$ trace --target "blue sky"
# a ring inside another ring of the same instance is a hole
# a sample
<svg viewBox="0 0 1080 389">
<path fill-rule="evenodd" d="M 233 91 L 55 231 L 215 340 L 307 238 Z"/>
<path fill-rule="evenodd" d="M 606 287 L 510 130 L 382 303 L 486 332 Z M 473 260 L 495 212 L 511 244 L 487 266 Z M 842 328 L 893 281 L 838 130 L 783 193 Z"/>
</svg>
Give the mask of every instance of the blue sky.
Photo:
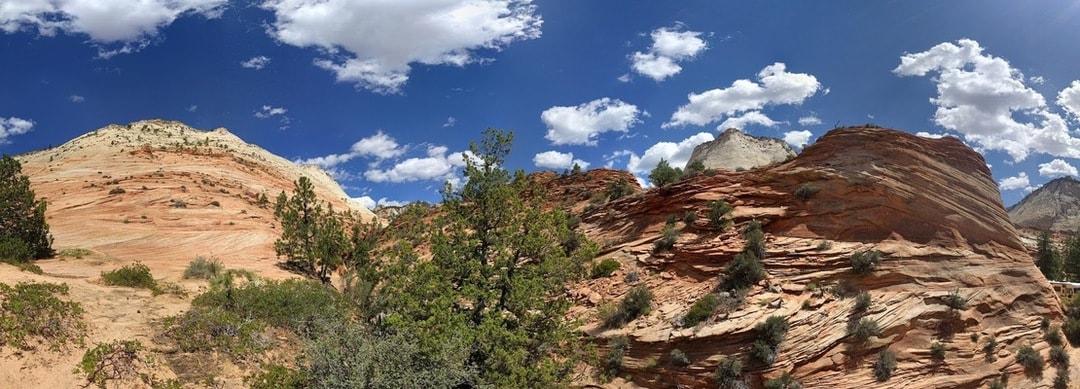
<svg viewBox="0 0 1080 389">
<path fill-rule="evenodd" d="M 950 1 L 720 1 L 306 0 L 4 0 L 0 2 L 0 153 L 15 154 L 59 144 L 104 125 L 156 118 L 179 120 L 199 129 L 227 128 L 242 138 L 292 160 L 321 164 L 335 175 L 350 194 L 367 202 L 437 201 L 443 181 L 459 179 L 463 150 L 489 126 L 515 131 L 516 138 L 509 168 L 563 170 L 576 162 L 591 168 L 608 166 L 645 175 L 661 157 L 681 165 L 695 146 L 733 124 L 754 135 L 782 138 L 799 147 L 836 126 L 871 123 L 930 136 L 953 134 L 985 154 L 1008 206 L 1054 177 L 1078 174 L 1080 140 L 1080 2 Z"/>
</svg>

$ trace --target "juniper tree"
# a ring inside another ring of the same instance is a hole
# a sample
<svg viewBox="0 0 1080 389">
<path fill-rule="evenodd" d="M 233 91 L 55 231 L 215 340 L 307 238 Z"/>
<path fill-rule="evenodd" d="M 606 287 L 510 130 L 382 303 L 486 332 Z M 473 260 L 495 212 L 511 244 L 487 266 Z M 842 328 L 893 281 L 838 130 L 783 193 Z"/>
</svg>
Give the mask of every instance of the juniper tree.
<svg viewBox="0 0 1080 389">
<path fill-rule="evenodd" d="M 318 279 L 324 283 L 330 283 L 329 271 L 341 264 L 348 249 L 348 243 L 343 226 L 330 205 L 324 210 L 322 203 L 316 197 L 312 183 L 307 177 L 300 177 L 295 183 L 295 188 L 291 198 L 282 192 L 275 204 L 275 216 L 279 219 L 282 229 L 280 237 L 274 243 L 275 252 L 280 257 L 284 257 L 286 266 L 301 273 Z"/>
<path fill-rule="evenodd" d="M 54 252 L 51 247 L 52 241 L 48 225 L 45 220 L 46 202 L 42 199 L 36 199 L 28 177 L 22 174 L 20 162 L 5 154 L 0 160 L 0 256 L 8 256 L 13 258 L 0 258 L 21 261 L 51 257 Z"/>
</svg>

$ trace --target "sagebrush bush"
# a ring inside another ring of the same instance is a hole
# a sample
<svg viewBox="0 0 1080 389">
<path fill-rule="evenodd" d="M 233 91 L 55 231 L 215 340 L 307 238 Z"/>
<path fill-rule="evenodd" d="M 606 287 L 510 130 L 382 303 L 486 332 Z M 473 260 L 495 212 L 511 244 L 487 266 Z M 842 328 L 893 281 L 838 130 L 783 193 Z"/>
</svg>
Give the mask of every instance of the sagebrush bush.
<svg viewBox="0 0 1080 389">
<path fill-rule="evenodd" d="M 758 283 L 766 277 L 766 273 L 763 266 L 758 258 L 753 254 L 747 252 L 743 252 L 736 255 L 732 261 L 726 266 L 725 270 L 726 276 L 724 282 L 724 287 L 728 289 L 746 289 Z"/>
<path fill-rule="evenodd" d="M 715 295 L 711 294 L 707 294 L 695 302 L 684 316 L 682 321 L 683 327 L 692 327 L 708 319 L 714 312 L 719 305 L 719 301 Z"/>
<path fill-rule="evenodd" d="M 1070 382 L 1069 368 L 1058 368 L 1051 386 L 1054 389 L 1068 389 L 1071 381 Z"/>
<path fill-rule="evenodd" d="M 998 344 L 995 337 L 989 336 L 986 342 L 983 347 L 983 351 L 986 355 L 986 360 L 991 360 L 993 357 Z"/>
<path fill-rule="evenodd" d="M 781 376 L 767 380 L 763 384 L 764 389 L 803 389 L 803 384 L 788 372 L 784 372 Z"/>
<path fill-rule="evenodd" d="M 775 315 L 767 317 L 766 321 L 760 323 L 755 326 L 756 339 L 751 346 L 750 357 L 754 360 L 766 365 L 770 365 L 775 361 L 780 344 L 783 342 L 790 324 L 785 317 Z"/>
<path fill-rule="evenodd" d="M 209 351 L 220 351 L 236 356 L 249 355 L 267 349 L 269 342 L 257 336 L 265 329 L 267 324 L 261 320 L 253 320 L 242 317 L 236 313 L 219 307 L 201 307 L 191 309 L 180 315 L 165 319 L 166 336 L 176 342 L 179 349 L 186 352 Z"/>
<path fill-rule="evenodd" d="M 737 358 L 729 356 L 724 356 L 719 359 L 718 365 L 714 373 L 714 378 L 721 389 L 740 389 L 745 387 L 746 383 L 743 374 L 743 368 L 742 364 Z"/>
<path fill-rule="evenodd" d="M 887 349 L 878 354 L 878 359 L 873 363 L 873 368 L 876 379 L 880 382 L 885 382 L 890 379 L 897 366 L 896 354 L 890 350 Z"/>
<path fill-rule="evenodd" d="M 852 337 L 856 345 L 861 345 L 867 343 L 871 337 L 876 337 L 881 335 L 880 325 L 876 320 L 868 318 L 862 318 L 858 320 L 850 322 L 848 326 L 848 335 Z"/>
<path fill-rule="evenodd" d="M 768 366 L 774 364 L 776 357 L 776 350 L 761 340 L 755 340 L 751 345 L 749 355 L 751 361 L 755 361 Z"/>
<path fill-rule="evenodd" d="M 82 375 L 89 383 L 83 387 L 92 384 L 104 389 L 113 381 L 118 388 L 121 384 L 142 386 L 165 389 L 178 389 L 182 387 L 177 380 L 160 380 L 153 372 L 155 368 L 155 361 L 144 353 L 145 348 L 141 343 L 135 340 L 116 340 L 106 343 L 99 343 L 86 351 L 73 372 Z"/>
<path fill-rule="evenodd" d="M 959 294 L 959 290 L 955 290 L 949 293 L 945 298 L 945 305 L 952 309 L 957 310 L 963 310 L 967 308 L 967 304 L 968 300 L 964 297 Z"/>
<path fill-rule="evenodd" d="M 855 303 L 852 309 L 854 313 L 859 314 L 865 313 L 868 310 L 872 303 L 872 299 L 868 291 L 861 291 L 856 295 L 855 299 Z"/>
<path fill-rule="evenodd" d="M 57 350 L 69 344 L 82 344 L 86 331 L 86 325 L 82 318 L 84 311 L 80 303 L 60 300 L 56 295 L 66 295 L 69 291 L 67 284 L 37 283 L 19 283 L 12 287 L 0 282 L 0 345 L 8 345 L 16 348 L 30 350 L 34 349 L 32 339 L 40 338 L 50 349 Z"/>
<path fill-rule="evenodd" d="M 678 367 L 683 367 L 690 366 L 691 362 L 688 357 L 685 353 L 678 349 L 673 349 L 669 354 L 671 365 Z"/>
<path fill-rule="evenodd" d="M 612 377 L 616 375 L 621 371 L 623 364 L 623 360 L 629 347 L 629 343 L 627 337 L 623 336 L 616 336 L 608 340 L 608 352 L 605 357 L 604 366 L 607 376 Z"/>
<path fill-rule="evenodd" d="M 813 184 L 807 183 L 801 185 L 795 190 L 794 195 L 797 199 L 804 201 L 808 200 L 818 193 L 821 190 Z"/>
<path fill-rule="evenodd" d="M 649 312 L 651 308 L 651 303 L 653 296 L 652 292 L 643 284 L 632 286 L 624 298 L 619 304 L 617 308 L 614 312 L 604 319 L 604 325 L 608 328 L 618 328 Z"/>
<path fill-rule="evenodd" d="M 946 349 L 945 345 L 939 342 L 933 342 L 930 347 L 930 355 L 932 359 L 937 362 L 944 361 Z"/>
<path fill-rule="evenodd" d="M 634 189 L 628 181 L 621 179 L 608 183 L 605 192 L 608 201 L 612 201 L 633 193 Z"/>
<path fill-rule="evenodd" d="M 1068 368 L 1070 360 L 1069 354 L 1067 352 L 1062 346 L 1059 345 L 1050 347 L 1049 356 L 1050 365 L 1060 368 Z"/>
<path fill-rule="evenodd" d="M 660 238 L 654 242 L 654 251 L 657 252 L 665 251 L 673 249 L 679 237 L 679 231 L 675 229 L 675 224 L 667 223 L 661 232 L 661 238 Z"/>
<path fill-rule="evenodd" d="M 209 258 L 198 256 L 190 262 L 183 274 L 183 279 L 196 279 L 209 280 L 223 270 L 223 266 L 220 260 L 216 258 Z"/>
<path fill-rule="evenodd" d="M 1048 328 L 1044 334 L 1044 340 L 1052 346 L 1061 346 L 1064 342 L 1060 331 L 1056 328 Z"/>
<path fill-rule="evenodd" d="M 851 263 L 852 271 L 856 274 L 863 275 L 868 274 L 881 264 L 881 254 L 877 251 L 859 251 L 851 255 Z"/>
<path fill-rule="evenodd" d="M 348 308 L 343 296 L 332 288 L 310 280 L 289 279 L 284 281 L 272 281 L 249 282 L 238 287 L 233 287 L 224 283 L 196 297 L 192 302 L 192 307 L 220 307 L 235 313 L 245 320 L 257 319 L 277 327 L 290 329 L 302 334 L 316 318 L 343 319 L 347 314 Z"/>
<path fill-rule="evenodd" d="M 707 214 L 710 227 L 717 230 L 722 230 L 728 227 L 732 223 L 728 215 L 733 211 L 733 207 L 727 202 L 723 200 L 714 200 L 708 202 L 708 212 Z"/>
<path fill-rule="evenodd" d="M 101 273 L 102 280 L 107 285 L 141 288 L 157 290 L 157 284 L 148 267 L 140 262 L 135 262 L 131 264 L 111 271 Z"/>
<path fill-rule="evenodd" d="M 1044 368 L 1045 362 L 1040 354 L 1030 345 L 1024 345 L 1019 348 L 1016 353 L 1016 362 L 1024 367 L 1025 371 L 1032 373 L 1036 375 L 1040 374 Z"/>
<path fill-rule="evenodd" d="M 595 279 L 609 277 L 621 266 L 619 262 L 612 258 L 605 258 L 592 267 L 590 278 Z"/>
<path fill-rule="evenodd" d="M 763 259 L 766 258 L 765 244 L 765 236 L 760 224 L 757 220 L 753 220 L 748 223 L 744 233 L 744 237 L 746 241 L 744 252 L 752 254 L 759 259 Z"/>
</svg>

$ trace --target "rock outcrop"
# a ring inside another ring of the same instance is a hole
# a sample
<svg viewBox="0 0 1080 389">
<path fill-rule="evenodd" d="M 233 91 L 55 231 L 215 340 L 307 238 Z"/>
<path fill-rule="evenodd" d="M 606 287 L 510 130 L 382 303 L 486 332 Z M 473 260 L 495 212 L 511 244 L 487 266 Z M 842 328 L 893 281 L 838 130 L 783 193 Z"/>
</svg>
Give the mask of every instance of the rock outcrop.
<svg viewBox="0 0 1080 389">
<path fill-rule="evenodd" d="M 688 162 L 687 166 L 695 161 L 701 161 L 706 169 L 716 169 L 734 171 L 750 169 L 780 163 L 788 160 L 797 155 L 785 142 L 779 139 L 764 137 L 754 137 L 734 128 L 729 128 L 715 140 L 701 144 L 695 147 Z"/>
<path fill-rule="evenodd" d="M 1059 232 L 1068 232 L 1080 230 L 1080 182 L 1071 177 L 1063 177 L 1051 181 L 1026 196 L 1018 203 L 1008 209 L 1009 216 L 1017 226 Z"/>
<path fill-rule="evenodd" d="M 602 350 L 610 337 L 624 335 L 630 339 L 621 375 L 632 377 L 632 383 L 619 380 L 607 386 L 714 387 L 713 373 L 721 356 L 741 357 L 753 387 L 788 371 L 806 387 L 983 387 L 1007 371 L 1010 387 L 1046 387 L 1054 373 L 1028 374 L 1014 361 L 1017 348 L 1031 343 L 1044 357 L 1049 352 L 1038 323 L 1045 317 L 1057 325 L 1064 319 L 1058 298 L 1034 265 L 1007 216 L 983 157 L 955 139 L 926 139 L 897 131 L 874 128 L 845 128 L 832 131 L 787 163 L 754 170 L 694 177 L 672 186 L 665 194 L 655 191 L 626 197 L 585 212 L 582 223 L 588 235 L 604 246 L 600 258 L 614 258 L 622 265 L 613 277 L 585 281 L 572 288 L 576 301 L 570 316 L 591 319 L 582 328 Z M 694 302 L 706 294 L 715 293 L 725 268 L 743 248 L 742 230 L 752 219 L 761 222 L 766 233 L 765 281 L 751 288 L 741 303 L 719 310 L 703 323 L 688 329 L 678 324 Z M 603 329 L 596 318 L 602 306 L 620 301 L 631 285 L 644 284 L 654 293 L 653 311 L 619 329 Z M 791 325 L 772 366 L 747 361 L 755 325 L 774 315 L 785 317 Z M 732 203 L 734 227 L 719 232 L 709 227 L 705 215 L 713 199 Z M 680 234 L 673 251 L 654 253 L 653 245 L 668 220 L 698 214 L 696 219 L 676 223 Z M 851 254 L 872 249 L 883 253 L 883 264 L 868 275 L 856 275 L 851 271 Z M 878 353 L 887 349 L 897 354 L 898 367 L 888 382 L 877 382 L 872 367 Z M 864 345 L 848 336 L 848 324 L 863 318 L 878 322 L 882 332 Z M 853 312 L 854 299 L 843 297 L 840 290 L 867 291 L 873 302 L 865 314 Z M 688 356 L 690 366 L 671 367 L 669 354 L 677 348 Z M 952 292 L 968 300 L 965 309 L 950 308 L 945 301 Z M 932 361 L 929 348 L 936 341 L 945 347 L 945 361 Z M 999 344 L 988 354 L 982 350 L 991 336 Z"/>
<path fill-rule="evenodd" d="M 273 215 L 272 203 L 281 191 L 292 192 L 294 181 L 303 175 L 311 179 L 317 195 L 340 211 L 349 210 L 366 221 L 375 217 L 370 211 L 350 198 L 329 174 L 314 166 L 300 166 L 240 139 L 223 128 L 204 132 L 173 121 L 149 120 L 123 125 L 111 125 L 88 133 L 58 147 L 18 156 L 37 196 L 48 199 L 47 219 L 58 249 L 75 248 L 89 249 L 122 261 L 161 261 L 165 268 L 178 272 L 195 256 L 217 257 L 228 265 L 279 272 L 272 264 L 277 262 L 272 245 L 279 234 Z M 260 204 L 259 200 L 264 194 L 271 204 Z"/>
</svg>

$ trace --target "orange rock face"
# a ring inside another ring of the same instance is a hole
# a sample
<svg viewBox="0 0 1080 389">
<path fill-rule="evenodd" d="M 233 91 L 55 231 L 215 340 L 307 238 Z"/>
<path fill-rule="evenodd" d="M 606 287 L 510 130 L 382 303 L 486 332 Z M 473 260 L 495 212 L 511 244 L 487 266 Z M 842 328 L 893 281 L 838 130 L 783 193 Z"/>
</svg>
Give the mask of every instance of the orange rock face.
<svg viewBox="0 0 1080 389">
<path fill-rule="evenodd" d="M 987 167 L 981 156 L 955 139 L 927 139 L 892 130 L 873 128 L 843 128 L 828 133 L 792 161 L 764 169 L 697 176 L 670 187 L 666 194 L 654 189 L 586 210 L 583 217 L 586 233 L 604 247 L 600 258 L 612 257 L 623 265 L 613 277 L 585 281 L 573 287 L 576 304 L 570 316 L 588 321 L 582 329 L 603 349 L 607 338 L 623 334 L 631 340 L 621 378 L 605 386 L 716 387 L 712 375 L 721 356 L 741 357 L 752 385 L 789 371 L 807 387 L 909 387 L 914 388 L 981 387 L 1008 371 L 1010 387 L 1046 386 L 1054 376 L 1050 367 L 1041 376 L 1025 374 L 1015 362 L 1016 348 L 1030 343 L 1046 357 L 1049 348 L 1038 325 L 1045 316 L 1058 326 L 1063 318 L 1058 299 L 1034 265 L 1007 216 Z M 696 300 L 709 293 L 727 296 L 717 288 L 725 267 L 745 246 L 741 231 L 750 220 L 759 220 L 767 236 L 765 267 L 769 277 L 748 291 L 742 304 L 719 310 L 703 323 L 689 328 L 681 327 L 681 319 Z M 618 329 L 601 329 L 597 316 L 599 305 L 619 301 L 633 283 L 645 283 L 655 295 L 652 312 Z M 756 325 L 772 315 L 784 316 L 791 325 L 773 365 L 766 366 L 746 361 Z M 734 227 L 719 231 L 707 226 L 708 201 L 724 200 L 733 205 Z M 653 253 L 653 246 L 667 220 L 684 218 L 689 213 L 697 214 L 694 222 L 676 221 L 680 236 L 671 252 Z M 876 249 L 883 254 L 882 264 L 868 275 L 857 275 L 851 271 L 851 253 Z M 877 382 L 871 365 L 885 348 L 897 353 L 898 367 L 888 382 Z M 878 322 L 882 334 L 861 345 L 848 336 L 848 324 L 863 318 Z M 873 302 L 864 314 L 853 313 L 854 299 L 831 292 L 840 289 L 868 292 Z M 691 365 L 677 368 L 668 362 L 675 348 L 688 355 Z M 945 304 L 951 292 L 967 299 L 967 308 L 954 310 Z M 928 348 L 937 341 L 946 348 L 944 361 L 933 362 Z M 988 356 L 983 349 L 990 336 L 998 343 Z"/>
</svg>

